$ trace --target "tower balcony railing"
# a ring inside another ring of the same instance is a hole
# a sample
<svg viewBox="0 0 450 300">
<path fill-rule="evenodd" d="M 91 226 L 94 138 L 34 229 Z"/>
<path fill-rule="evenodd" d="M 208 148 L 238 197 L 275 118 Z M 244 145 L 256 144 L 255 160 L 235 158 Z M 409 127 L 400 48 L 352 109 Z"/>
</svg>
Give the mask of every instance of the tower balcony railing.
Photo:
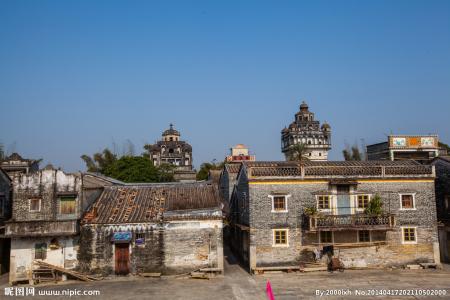
<svg viewBox="0 0 450 300">
<path fill-rule="evenodd" d="M 376 216 L 369 215 L 362 213 L 363 214 L 340 215 L 312 215 L 307 217 L 309 227 L 309 231 L 332 230 L 346 230 L 350 229 L 375 230 L 389 230 L 394 228 L 396 224 L 396 219 L 394 214 L 387 213 Z"/>
</svg>

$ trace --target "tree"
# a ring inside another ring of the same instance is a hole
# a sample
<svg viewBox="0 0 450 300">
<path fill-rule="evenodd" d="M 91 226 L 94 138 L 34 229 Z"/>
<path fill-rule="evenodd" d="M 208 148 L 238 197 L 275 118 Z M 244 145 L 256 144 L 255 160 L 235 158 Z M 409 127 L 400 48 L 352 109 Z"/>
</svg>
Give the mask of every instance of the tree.
<svg viewBox="0 0 450 300">
<path fill-rule="evenodd" d="M 365 213 L 369 215 L 376 216 L 377 216 L 381 215 L 383 211 L 382 206 L 383 204 L 381 198 L 377 193 L 370 201 L 367 208 L 365 209 Z"/>
<path fill-rule="evenodd" d="M 157 167 L 158 171 L 158 176 L 159 182 L 170 182 L 174 181 L 174 171 L 176 167 L 176 166 L 171 164 L 165 163 L 164 163 Z"/>
<path fill-rule="evenodd" d="M 160 182 L 160 171 L 156 168 L 148 157 L 138 156 L 122 156 L 122 157 L 114 161 L 110 164 L 103 170 L 103 174 L 110 177 L 126 182 Z"/>
<path fill-rule="evenodd" d="M 209 163 L 202 163 L 200 167 L 200 169 L 197 173 L 196 178 L 198 180 L 207 180 L 209 175 L 209 171 L 212 170 L 219 170 L 223 168 L 225 162 L 217 163 L 214 161 L 213 161 Z"/>
<path fill-rule="evenodd" d="M 96 172 L 103 173 L 105 169 L 115 162 L 116 160 L 117 162 L 117 155 L 113 154 L 108 148 L 104 148 L 103 152 L 96 153 L 91 157 L 85 154 L 81 156 L 81 159 L 86 163 L 87 171 L 90 172 Z"/>
<path fill-rule="evenodd" d="M 347 148 L 342 151 L 343 153 L 344 159 L 347 161 L 361 161 L 363 156 L 357 144 L 355 143 L 351 148 L 347 145 L 346 147 Z"/>
<path fill-rule="evenodd" d="M 85 162 L 88 172 L 100 173 L 107 176 L 126 182 L 170 182 L 174 181 L 174 172 L 175 166 L 170 164 L 163 164 L 159 167 L 155 167 L 147 154 L 140 156 L 131 155 L 134 151 L 132 144 L 129 140 L 128 143 L 128 149 L 125 154 L 119 157 L 106 147 L 102 152 L 95 153 L 91 156 L 86 155 L 82 155 L 81 159 Z"/>
<path fill-rule="evenodd" d="M 288 154 L 287 157 L 289 161 L 296 161 L 300 162 L 309 160 L 310 159 L 306 156 L 308 153 L 307 145 L 302 143 L 299 143 L 291 146 L 290 147 L 287 153 Z"/>
</svg>

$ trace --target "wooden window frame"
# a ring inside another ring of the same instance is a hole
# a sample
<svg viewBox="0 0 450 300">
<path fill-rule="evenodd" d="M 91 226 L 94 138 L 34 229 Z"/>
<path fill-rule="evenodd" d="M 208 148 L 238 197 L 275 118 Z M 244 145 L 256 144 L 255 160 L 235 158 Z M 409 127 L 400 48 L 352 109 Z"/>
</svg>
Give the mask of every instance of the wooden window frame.
<svg viewBox="0 0 450 300">
<path fill-rule="evenodd" d="M 415 226 L 402 226 L 401 228 L 401 232 L 402 244 L 417 244 L 418 237 L 417 234 L 417 227 Z M 414 231 L 414 241 L 406 240 L 405 239 L 405 230 L 408 229 L 413 229 Z"/>
<path fill-rule="evenodd" d="M 332 210 L 331 195 L 316 195 L 316 204 L 317 210 L 322 211 L 330 211 Z M 327 197 L 328 199 L 328 208 L 320 208 L 320 202 L 322 197 Z"/>
<path fill-rule="evenodd" d="M 269 195 L 269 197 L 271 200 L 272 209 L 271 212 L 274 213 L 287 213 L 288 211 L 288 198 L 292 195 L 282 195 L 272 194 L 274 195 Z M 284 199 L 284 204 L 285 208 L 283 209 L 276 209 L 275 206 L 275 198 L 280 198 L 283 197 Z"/>
<path fill-rule="evenodd" d="M 273 238 L 273 242 L 272 246 L 275 247 L 289 247 L 289 229 L 286 229 L 283 228 L 279 229 L 273 229 L 272 232 Z M 276 236 L 277 232 L 284 232 L 286 241 L 285 243 L 276 243 Z"/>
<path fill-rule="evenodd" d="M 358 242 L 371 242 L 372 240 L 371 231 L 369 230 L 358 230 L 357 232 Z M 368 237 L 370 239 L 367 241 L 361 241 L 360 237 L 360 233 L 362 232 L 366 232 L 368 233 Z"/>
<path fill-rule="evenodd" d="M 359 210 L 364 210 L 368 207 L 369 203 L 371 200 L 371 195 L 369 194 L 358 194 L 356 197 L 356 208 Z M 360 207 L 360 200 L 359 198 L 362 197 L 367 197 L 367 205 L 363 207 Z"/>
<path fill-rule="evenodd" d="M 401 193 L 399 194 L 400 202 L 400 210 L 416 210 L 416 201 L 415 197 L 416 193 Z M 404 208 L 403 205 L 402 197 L 407 195 L 410 196 L 412 196 L 412 205 L 414 205 L 410 208 Z"/>
<path fill-rule="evenodd" d="M 334 232 L 332 231 L 320 231 L 318 235 L 319 243 L 320 244 L 334 244 Z M 324 232 L 330 233 L 331 237 L 331 241 L 329 242 L 323 242 L 322 239 L 322 233 L 326 233 Z"/>
<path fill-rule="evenodd" d="M 65 196 L 63 195 L 58 197 L 59 205 L 59 213 L 60 215 L 69 216 L 76 215 L 77 211 L 77 202 L 78 198 L 77 195 L 69 195 Z M 68 200 L 61 200 L 64 198 L 73 198 L 74 204 L 74 212 L 70 213 L 63 213 L 62 210 L 62 202 Z"/>
<path fill-rule="evenodd" d="M 42 207 L 42 198 L 29 198 L 28 200 L 29 208 L 29 212 L 40 212 Z M 31 206 L 32 201 L 36 201 L 34 200 L 39 200 L 39 206 L 38 210 L 32 210 L 32 204 Z"/>
</svg>

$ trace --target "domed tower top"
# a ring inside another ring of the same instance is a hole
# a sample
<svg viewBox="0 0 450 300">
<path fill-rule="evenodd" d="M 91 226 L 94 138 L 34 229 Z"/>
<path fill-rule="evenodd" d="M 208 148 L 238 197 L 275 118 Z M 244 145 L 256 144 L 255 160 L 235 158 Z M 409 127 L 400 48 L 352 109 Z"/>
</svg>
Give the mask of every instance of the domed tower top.
<svg viewBox="0 0 450 300">
<path fill-rule="evenodd" d="M 304 101 L 303 100 L 300 106 L 300 111 L 303 112 L 308 112 L 309 107 L 307 103 Z"/>
<path fill-rule="evenodd" d="M 179 131 L 178 131 L 173 128 L 173 124 L 171 122 L 170 127 L 170 128 L 164 131 L 162 135 L 164 141 L 178 141 L 180 136 L 180 135 Z"/>
<path fill-rule="evenodd" d="M 308 104 L 303 100 L 299 107 L 300 109 L 295 115 L 295 120 L 289 126 L 282 129 L 281 134 L 281 150 L 285 155 L 287 160 L 292 159 L 291 154 L 293 147 L 298 144 L 304 144 L 306 148 L 306 157 L 310 160 L 327 160 L 328 156 L 328 152 L 331 148 L 331 128 L 329 124 L 325 122 L 321 125 L 319 120 L 315 120 L 315 114 L 309 110 Z"/>
<path fill-rule="evenodd" d="M 331 130 L 331 126 L 325 121 L 322 125 L 322 127 L 321 125 L 322 130 L 329 131 Z"/>
</svg>

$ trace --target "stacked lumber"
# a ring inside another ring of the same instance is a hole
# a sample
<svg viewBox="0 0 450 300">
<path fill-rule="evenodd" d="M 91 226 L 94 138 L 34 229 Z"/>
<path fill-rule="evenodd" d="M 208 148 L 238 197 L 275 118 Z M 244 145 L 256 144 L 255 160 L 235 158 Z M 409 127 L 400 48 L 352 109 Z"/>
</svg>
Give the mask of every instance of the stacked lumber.
<svg viewBox="0 0 450 300">
<path fill-rule="evenodd" d="M 77 272 L 72 270 L 66 269 L 62 267 L 57 266 L 41 261 L 35 260 L 34 263 L 38 265 L 38 266 L 42 268 L 49 269 L 63 273 L 79 279 L 85 281 L 94 281 L 101 280 L 101 278 L 95 277 Z"/>
</svg>

